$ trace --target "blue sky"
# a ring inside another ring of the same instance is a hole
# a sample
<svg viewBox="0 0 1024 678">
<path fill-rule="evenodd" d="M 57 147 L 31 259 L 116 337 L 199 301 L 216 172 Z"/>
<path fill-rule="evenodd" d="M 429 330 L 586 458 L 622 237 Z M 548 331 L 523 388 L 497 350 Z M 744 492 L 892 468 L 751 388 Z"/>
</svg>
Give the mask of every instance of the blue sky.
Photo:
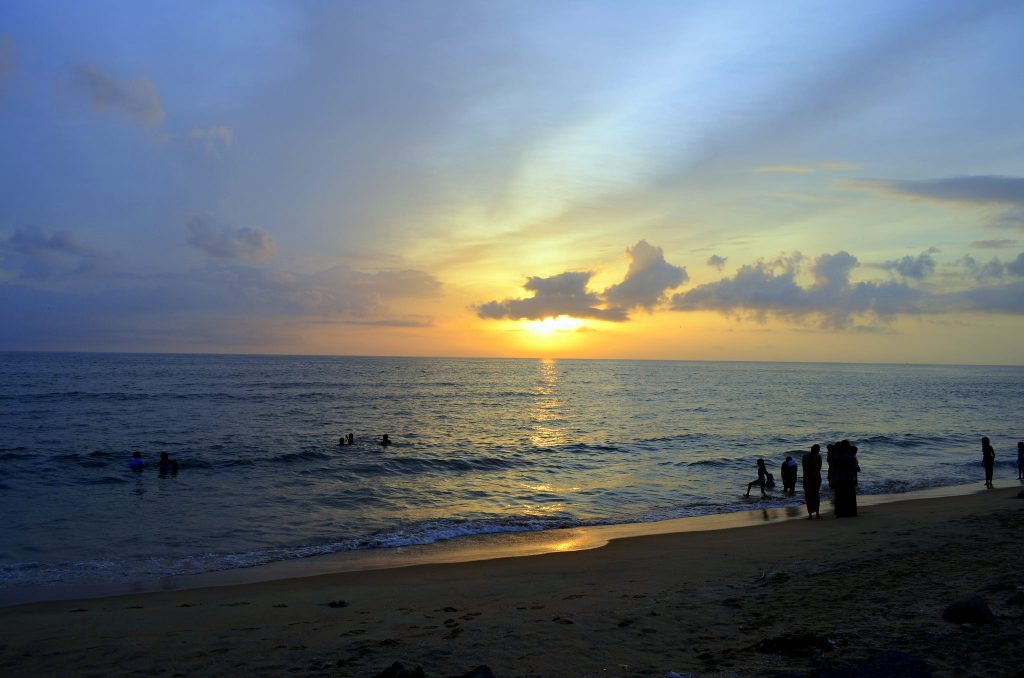
<svg viewBox="0 0 1024 678">
<path fill-rule="evenodd" d="M 638 2 L 287 3 L 251 2 L 6 2 L 0 12 L 0 308 L 7 326 L 0 349 L 218 351 L 1021 363 L 1024 303 L 1024 86 L 1018 72 L 1023 60 L 1024 5 L 1013 2 Z"/>
</svg>

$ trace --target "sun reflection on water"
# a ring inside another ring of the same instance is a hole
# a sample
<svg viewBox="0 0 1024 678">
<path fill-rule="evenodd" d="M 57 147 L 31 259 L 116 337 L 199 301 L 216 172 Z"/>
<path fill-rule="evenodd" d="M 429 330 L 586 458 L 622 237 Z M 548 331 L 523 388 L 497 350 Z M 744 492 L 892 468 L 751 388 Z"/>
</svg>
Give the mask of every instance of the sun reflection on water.
<svg viewBox="0 0 1024 678">
<path fill-rule="evenodd" d="M 562 411 L 564 404 L 558 396 L 558 381 L 559 377 L 556 362 L 552 359 L 544 359 L 539 362 L 540 373 L 539 382 L 533 390 L 535 398 L 530 414 L 533 422 L 529 439 L 532 444 L 539 447 L 549 447 L 561 445 L 567 443 L 567 437 L 557 424 L 563 421 Z"/>
</svg>

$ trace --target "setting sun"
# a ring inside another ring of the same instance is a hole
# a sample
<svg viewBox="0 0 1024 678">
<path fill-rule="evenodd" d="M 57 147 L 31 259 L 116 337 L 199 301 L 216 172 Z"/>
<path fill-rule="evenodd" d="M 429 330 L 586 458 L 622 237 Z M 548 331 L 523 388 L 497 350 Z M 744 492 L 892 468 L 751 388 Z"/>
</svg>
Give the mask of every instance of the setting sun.
<svg viewBox="0 0 1024 678">
<path fill-rule="evenodd" d="M 538 337 L 547 337 L 559 332 L 571 332 L 579 330 L 584 325 L 583 321 L 567 316 L 559 316 L 554 318 L 550 317 L 537 321 L 527 321 L 523 323 L 524 328 L 532 335 Z"/>
</svg>

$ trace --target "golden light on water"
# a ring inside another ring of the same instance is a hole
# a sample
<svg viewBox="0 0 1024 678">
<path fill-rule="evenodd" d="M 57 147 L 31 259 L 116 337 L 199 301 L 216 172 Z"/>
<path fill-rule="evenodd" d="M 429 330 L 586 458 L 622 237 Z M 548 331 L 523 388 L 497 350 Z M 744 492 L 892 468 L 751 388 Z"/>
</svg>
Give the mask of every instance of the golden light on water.
<svg viewBox="0 0 1024 678">
<path fill-rule="evenodd" d="M 548 547 L 553 551 L 562 552 L 576 550 L 577 545 L 577 541 L 573 540 L 567 540 L 552 544 Z"/>
</svg>

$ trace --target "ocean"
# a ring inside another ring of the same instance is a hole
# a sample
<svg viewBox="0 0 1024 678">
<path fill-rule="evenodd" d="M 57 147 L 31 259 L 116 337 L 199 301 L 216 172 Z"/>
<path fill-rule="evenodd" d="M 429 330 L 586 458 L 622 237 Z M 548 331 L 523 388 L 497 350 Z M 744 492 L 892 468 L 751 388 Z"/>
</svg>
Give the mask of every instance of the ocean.
<svg viewBox="0 0 1024 678">
<path fill-rule="evenodd" d="M 800 507 L 802 495 L 784 496 L 778 470 L 787 453 L 846 438 L 859 447 L 860 494 L 884 494 L 983 482 L 979 437 L 989 435 L 997 453 L 996 484 L 1016 482 L 1015 444 L 1024 437 L 1024 367 L 715 362 L 34 353 L 0 353 L 0 597 L 20 587 L 91 585 L 231 570 L 332 553 L 389 549 L 484 534 L 651 521 L 765 508 Z M 762 456 L 780 484 L 769 499 L 743 497 Z M 157 459 L 164 451 L 180 463 L 177 475 L 159 473 Z M 132 451 L 139 451 L 147 465 L 140 473 L 128 469 Z M 352 431 L 355 445 L 338 446 L 338 437 Z M 386 448 L 377 443 L 384 433 L 394 442 Z"/>
</svg>

